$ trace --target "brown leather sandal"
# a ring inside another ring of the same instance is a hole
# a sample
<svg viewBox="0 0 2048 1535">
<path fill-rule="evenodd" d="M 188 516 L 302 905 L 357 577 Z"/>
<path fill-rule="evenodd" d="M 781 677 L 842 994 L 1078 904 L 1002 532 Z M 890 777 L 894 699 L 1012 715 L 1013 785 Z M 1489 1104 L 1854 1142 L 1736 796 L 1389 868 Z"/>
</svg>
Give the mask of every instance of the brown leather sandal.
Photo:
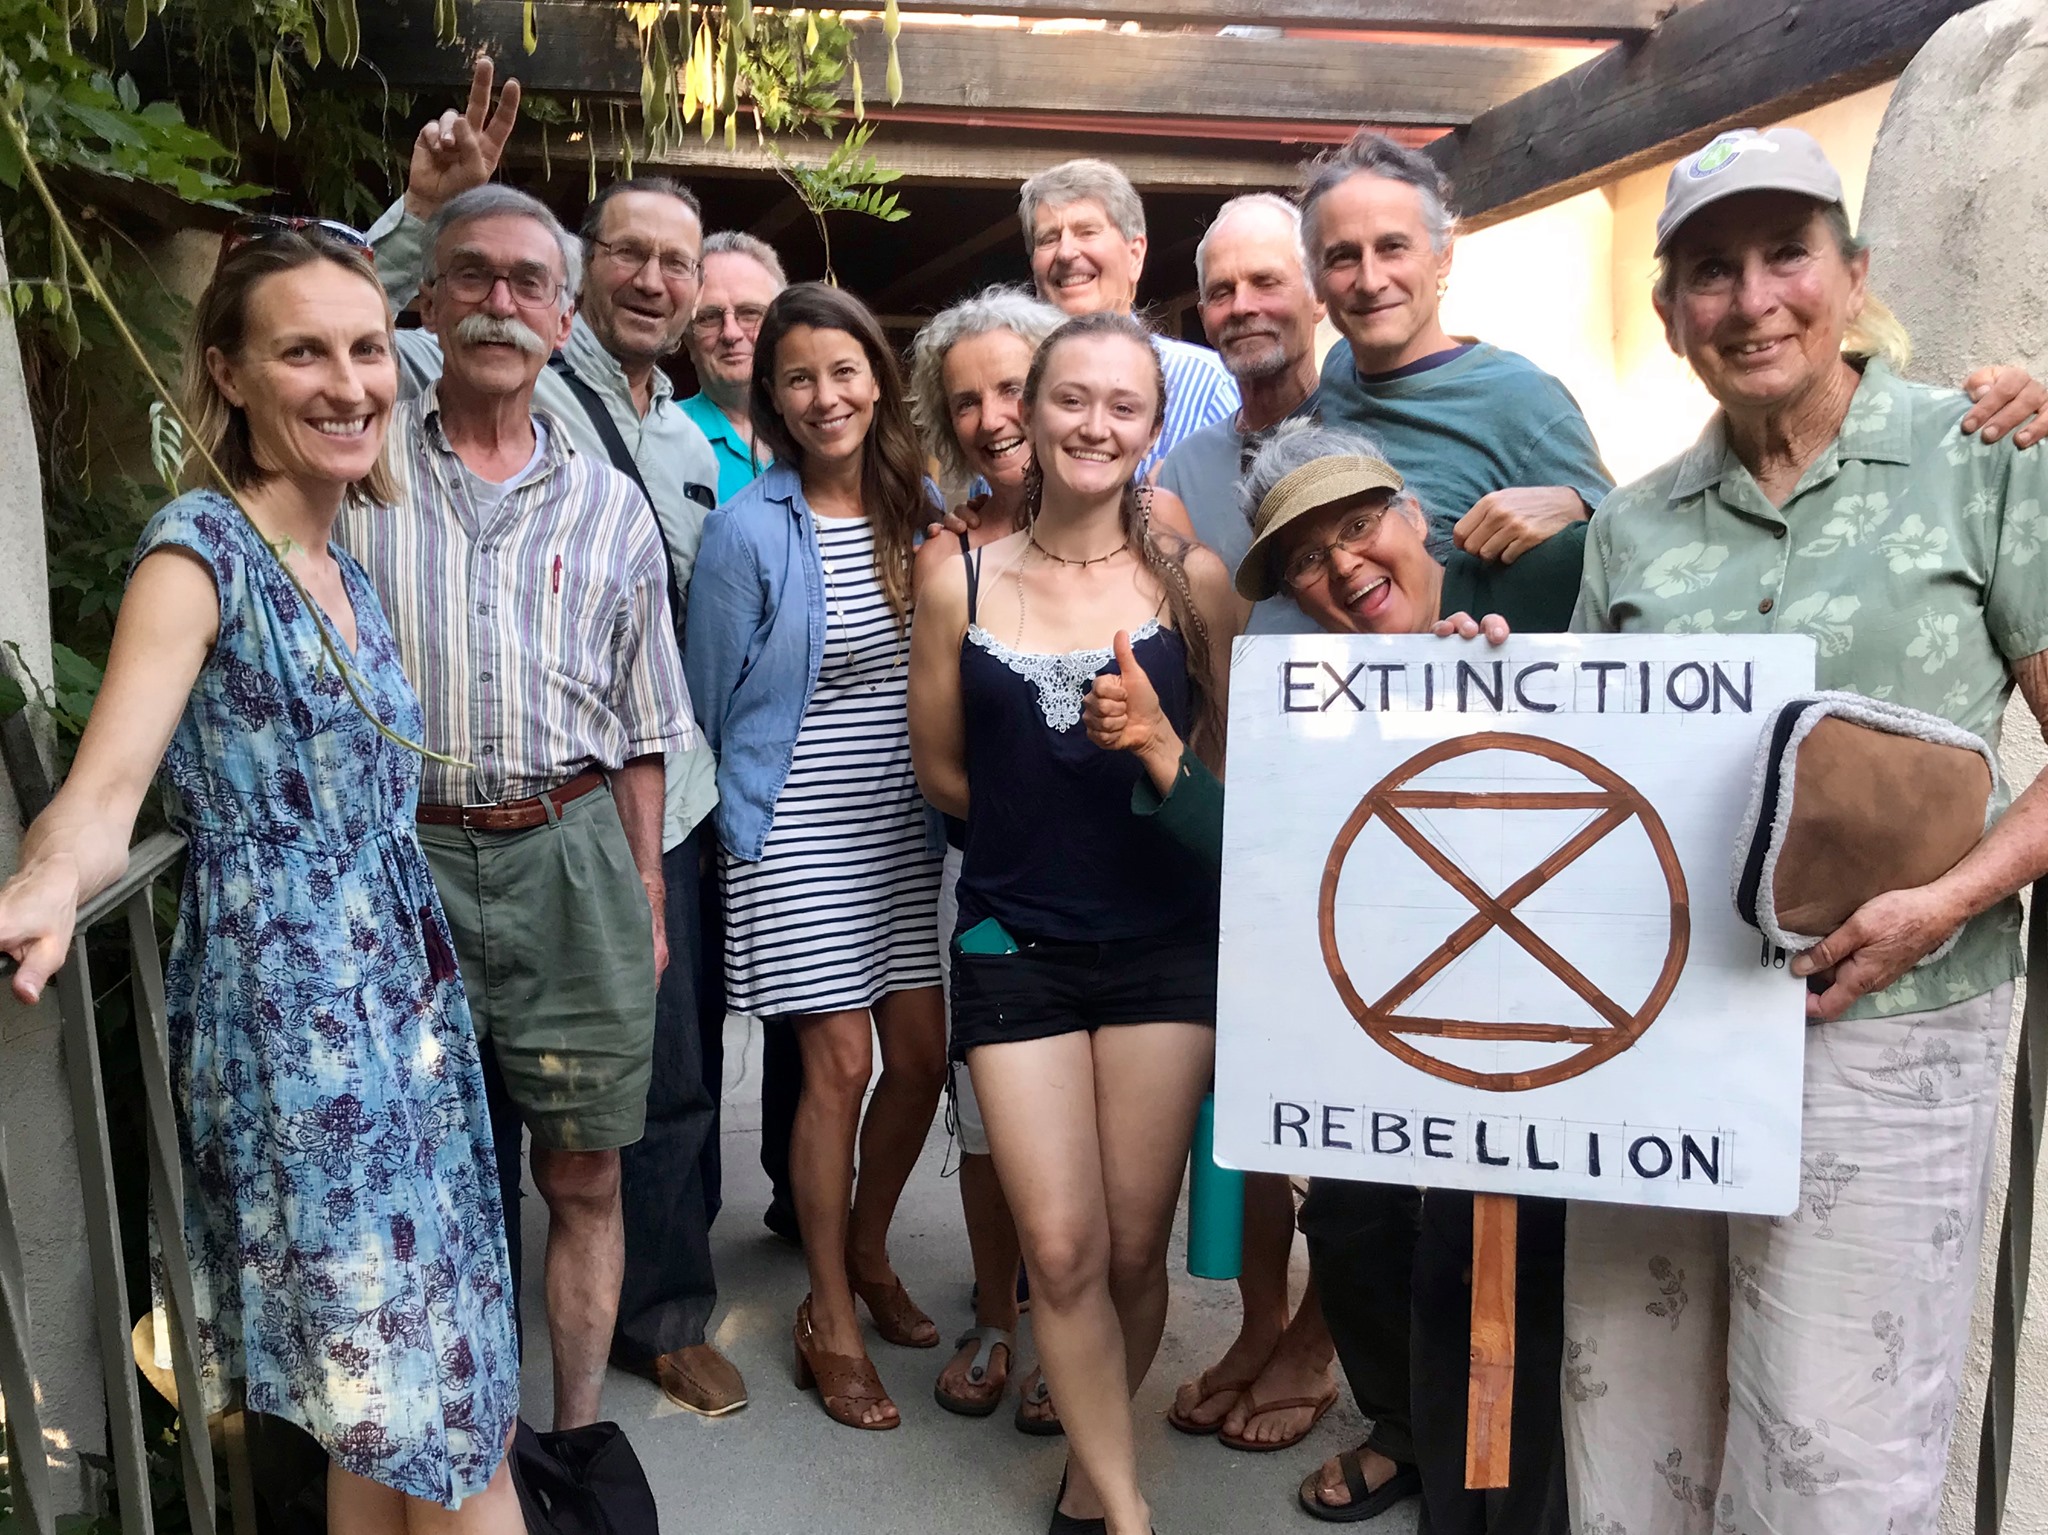
<svg viewBox="0 0 2048 1535">
<path fill-rule="evenodd" d="M 811 1322 L 810 1301 L 808 1294 L 797 1310 L 793 1332 L 796 1384 L 799 1390 L 817 1389 L 826 1414 L 845 1426 L 868 1431 L 884 1431 L 899 1428 L 902 1416 L 876 1423 L 863 1420 L 863 1409 L 875 1405 L 895 1406 L 881 1382 L 872 1361 L 864 1355 L 847 1355 L 825 1352 L 817 1343 Z"/>
<path fill-rule="evenodd" d="M 931 1348 L 938 1346 L 940 1335 L 936 1325 L 913 1301 L 898 1276 L 892 1273 L 885 1282 L 863 1282 L 848 1269 L 848 1287 L 867 1305 L 881 1338 L 900 1347 Z"/>
<path fill-rule="evenodd" d="M 1248 1387 L 1245 1404 L 1248 1408 L 1246 1426 L 1259 1416 L 1294 1410 L 1309 1410 L 1311 1414 L 1308 1424 L 1292 1436 L 1269 1442 L 1257 1441 L 1218 1431 L 1218 1441 L 1230 1448 L 1249 1453 L 1268 1453 L 1291 1448 L 1301 1443 L 1336 1403 L 1339 1394 L 1334 1383 L 1319 1397 L 1299 1397 L 1261 1403 L 1249 1397 Z"/>
<path fill-rule="evenodd" d="M 1217 1435 L 1235 1403 L 1234 1399 L 1250 1389 L 1253 1382 L 1249 1380 L 1216 1382 L 1211 1379 L 1212 1369 L 1204 1368 L 1193 1381 L 1198 1393 L 1194 1406 L 1198 1408 L 1215 1397 L 1229 1394 L 1234 1400 L 1216 1420 L 1206 1422 L 1182 1413 L 1177 1404 L 1169 1408 L 1166 1421 L 1177 1431 L 1192 1436 Z"/>
</svg>

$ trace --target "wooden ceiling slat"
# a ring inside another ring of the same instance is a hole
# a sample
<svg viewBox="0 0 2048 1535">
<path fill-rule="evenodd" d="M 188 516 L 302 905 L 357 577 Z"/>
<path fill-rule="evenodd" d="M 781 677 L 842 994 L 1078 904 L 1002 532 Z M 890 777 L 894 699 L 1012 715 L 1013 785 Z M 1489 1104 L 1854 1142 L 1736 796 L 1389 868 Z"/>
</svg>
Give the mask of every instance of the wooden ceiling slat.
<svg viewBox="0 0 2048 1535">
<path fill-rule="evenodd" d="M 899 40 L 906 108 L 1218 118 L 1258 117 L 1338 124 L 1368 117 L 1383 123 L 1457 125 L 1580 63 L 1584 50 L 1540 45 L 1506 46 L 1230 38 L 1181 33 L 1040 35 L 1005 29 L 906 27 Z M 641 68 L 632 22 L 616 7 L 555 3 L 538 5 L 539 49 L 529 57 L 520 49 L 523 5 L 517 0 L 481 0 L 461 6 L 462 45 L 439 45 L 426 7 L 393 0 L 360 0 L 362 52 L 398 89 L 456 88 L 467 78 L 467 53 L 486 46 L 531 89 L 638 98 Z M 878 23 L 863 24 L 857 50 L 872 101 L 879 98 L 886 44 Z"/>
<path fill-rule="evenodd" d="M 1166 140 L 1075 139 L 1067 135 L 1034 135 L 1011 131 L 964 133 L 922 125 L 891 126 L 878 149 L 907 185 L 980 185 L 1015 189 L 1026 177 L 1083 151 L 1113 159 L 1141 192 L 1192 191 L 1232 194 L 1243 191 L 1292 188 L 1303 153 L 1297 147 L 1276 145 L 1268 152 L 1240 144 L 1176 144 Z M 693 178 L 773 174 L 774 164 L 765 151 L 744 136 L 736 149 L 728 151 L 721 138 L 706 145 L 691 138 L 673 157 L 649 159 L 636 154 L 636 166 L 675 171 Z M 506 150 L 508 163 L 530 172 L 542 162 L 538 129 L 523 123 Z M 565 145 L 562 128 L 552 130 L 552 160 L 555 177 L 583 177 L 584 144 Z M 800 163 L 819 164 L 832 147 L 820 139 L 785 142 L 783 150 Z M 602 168 L 616 164 L 619 148 L 614 130 L 605 125 L 595 131 L 595 154 Z"/>
<path fill-rule="evenodd" d="M 1222 27 L 1234 25 L 1480 33 L 1587 38 L 1632 38 L 1651 30 L 1674 0 L 998 0 L 994 3 L 963 3 L 959 0 L 898 0 L 903 13 L 950 14 L 969 12 L 1036 20 L 1082 18 L 1160 26 Z"/>
<path fill-rule="evenodd" d="M 1489 111 L 1456 133 L 1439 138 L 1428 149 L 1457 182 L 1459 206 L 1471 228 L 1498 222 L 1697 148 L 1723 129 L 1778 120 L 1893 77 L 1945 20 L 1972 7 L 1976 0 L 1700 0 L 1676 13 L 1639 46 L 1615 50 Z"/>
</svg>

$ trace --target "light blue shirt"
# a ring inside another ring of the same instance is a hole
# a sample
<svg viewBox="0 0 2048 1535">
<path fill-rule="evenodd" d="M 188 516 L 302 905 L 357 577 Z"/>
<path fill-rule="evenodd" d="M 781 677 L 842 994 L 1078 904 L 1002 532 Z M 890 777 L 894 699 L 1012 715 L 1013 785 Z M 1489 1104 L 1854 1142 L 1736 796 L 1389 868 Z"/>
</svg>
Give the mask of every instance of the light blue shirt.
<svg viewBox="0 0 2048 1535">
<path fill-rule="evenodd" d="M 688 591 L 708 509 L 687 492 L 691 484 L 714 487 L 719 478 L 718 461 L 700 429 L 673 402 L 673 383 L 661 368 L 654 369 L 650 407 L 644 418 L 637 410 L 623 370 L 579 314 L 561 353 L 577 376 L 604 400 L 649 494 L 679 594 Z M 716 770 L 702 736 L 694 747 L 667 758 L 663 849 L 675 847 L 710 813 L 716 802 Z M 407 213 L 402 199 L 392 205 L 368 233 L 375 249 L 378 274 L 395 309 L 410 303 L 418 289 L 424 222 Z M 550 370 L 542 370 L 534 388 L 534 408 L 555 418 L 575 450 L 609 464 L 607 447 L 576 392 Z M 432 332 L 416 329 L 397 332 L 403 391 L 409 398 L 441 375 L 443 356 Z M 674 615 L 680 639 L 685 614 Z"/>
<path fill-rule="evenodd" d="M 1152 337 L 1161 365 L 1166 391 L 1164 420 L 1158 441 L 1139 467 L 1138 476 L 1144 479 L 1186 437 L 1213 422 L 1229 420 L 1239 409 L 1241 400 L 1237 384 L 1214 350 L 1164 336 Z"/>
<path fill-rule="evenodd" d="M 795 468 L 778 462 L 708 518 L 691 586 L 685 648 L 685 670 L 703 733 L 718 757 L 716 824 L 723 849 L 743 861 L 759 861 L 772 824 L 775 803 L 791 768 L 797 735 L 821 671 L 827 623 L 823 567 L 813 517 Z M 935 510 L 944 504 L 928 481 L 925 490 Z"/>
<path fill-rule="evenodd" d="M 706 394 L 700 392 L 679 401 L 679 407 L 701 430 L 715 453 L 718 469 L 716 493 L 719 505 L 730 501 L 749 485 L 774 461 L 772 453 L 757 442 L 750 444 L 737 427 Z"/>
</svg>

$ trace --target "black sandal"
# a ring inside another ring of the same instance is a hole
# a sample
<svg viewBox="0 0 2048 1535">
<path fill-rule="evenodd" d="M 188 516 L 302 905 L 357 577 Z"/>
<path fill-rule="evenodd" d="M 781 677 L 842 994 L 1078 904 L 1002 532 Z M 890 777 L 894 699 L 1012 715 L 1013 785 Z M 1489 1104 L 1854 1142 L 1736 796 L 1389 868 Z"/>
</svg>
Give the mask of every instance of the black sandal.
<svg viewBox="0 0 2048 1535">
<path fill-rule="evenodd" d="M 1322 1502 L 1319 1493 L 1321 1483 L 1320 1466 L 1302 1481 L 1298 1489 L 1298 1500 L 1306 1513 L 1320 1521 L 1346 1523 L 1372 1519 L 1422 1490 L 1419 1472 L 1414 1466 L 1399 1466 L 1394 1474 L 1378 1490 L 1369 1489 L 1364 1473 L 1359 1448 L 1340 1452 L 1337 1458 L 1349 1500 L 1345 1505 L 1335 1506 Z"/>
</svg>

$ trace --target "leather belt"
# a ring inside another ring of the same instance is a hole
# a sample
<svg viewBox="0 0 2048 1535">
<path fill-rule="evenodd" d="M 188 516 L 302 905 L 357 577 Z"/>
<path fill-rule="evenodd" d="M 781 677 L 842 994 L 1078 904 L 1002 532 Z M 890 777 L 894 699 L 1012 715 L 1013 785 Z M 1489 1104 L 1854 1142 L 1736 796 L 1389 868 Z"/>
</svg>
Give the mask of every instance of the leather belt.
<svg viewBox="0 0 2048 1535">
<path fill-rule="evenodd" d="M 520 831 L 543 825 L 549 818 L 547 806 L 551 803 L 558 817 L 568 805 L 606 784 L 606 775 L 593 768 L 541 795 L 500 804 L 469 806 L 421 804 L 416 807 L 416 820 L 422 824 L 488 831 Z"/>
</svg>

